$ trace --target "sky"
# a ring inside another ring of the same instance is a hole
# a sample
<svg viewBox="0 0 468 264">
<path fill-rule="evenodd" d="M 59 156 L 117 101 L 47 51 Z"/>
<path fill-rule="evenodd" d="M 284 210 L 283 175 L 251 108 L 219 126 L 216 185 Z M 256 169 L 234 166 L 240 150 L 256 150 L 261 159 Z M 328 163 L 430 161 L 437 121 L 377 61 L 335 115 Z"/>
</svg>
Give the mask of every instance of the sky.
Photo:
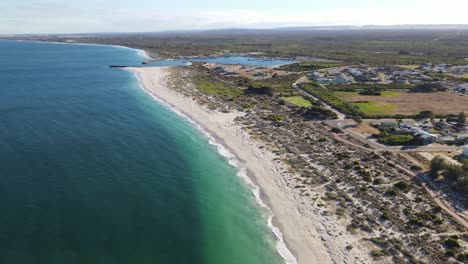
<svg viewBox="0 0 468 264">
<path fill-rule="evenodd" d="M 0 0 L 0 34 L 86 33 L 91 32 L 147 32 L 171 30 L 177 30 L 233 28 L 267 28 L 301 26 L 359 25 L 439 24 L 468 24 L 468 0 L 323 0 L 319 1 L 313 0 L 216 0 L 61 0 Z"/>
</svg>

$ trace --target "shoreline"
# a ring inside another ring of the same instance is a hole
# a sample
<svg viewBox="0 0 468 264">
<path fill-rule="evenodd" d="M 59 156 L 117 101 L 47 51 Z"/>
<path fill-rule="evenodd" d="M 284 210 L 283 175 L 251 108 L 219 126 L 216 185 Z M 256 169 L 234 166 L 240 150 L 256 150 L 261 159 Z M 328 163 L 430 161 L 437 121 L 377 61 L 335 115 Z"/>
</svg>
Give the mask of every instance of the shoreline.
<svg viewBox="0 0 468 264">
<path fill-rule="evenodd" d="M 125 68 L 125 70 L 132 72 L 137 76 L 141 87 L 155 99 L 185 117 L 207 135 L 211 144 L 217 146 L 220 154 L 226 157 L 231 165 L 239 168 L 239 175 L 245 179 L 248 186 L 253 191 L 259 205 L 272 213 L 268 216 L 267 223 L 277 239 L 276 248 L 286 263 L 310 263 L 311 259 L 315 263 L 338 263 L 344 261 L 350 263 L 368 263 L 370 259 L 361 247 L 356 247 L 351 254 L 345 250 L 346 245 L 358 243 L 359 238 L 344 234 L 345 230 L 343 226 L 326 216 L 322 215 L 308 203 L 297 195 L 297 192 L 288 183 L 292 176 L 286 175 L 287 167 L 281 162 L 275 161 L 279 158 L 261 142 L 253 139 L 242 127 L 234 122 L 235 117 L 243 115 L 238 112 L 224 113 L 211 111 L 200 105 L 193 99 L 167 87 L 168 77 L 171 67 L 147 67 L 143 68 Z"/>
<path fill-rule="evenodd" d="M 236 175 L 242 179 L 247 186 L 252 192 L 259 207 L 260 207 L 267 212 L 266 219 L 267 220 L 266 224 L 275 237 L 276 243 L 276 249 L 286 264 L 297 264 L 298 262 L 295 256 L 295 251 L 291 249 L 284 237 L 282 231 L 282 225 L 277 221 L 274 213 L 271 207 L 271 202 L 268 196 L 266 196 L 256 179 L 255 175 L 248 167 L 245 160 L 239 158 L 226 142 L 225 138 L 220 137 L 215 131 L 213 131 L 198 119 L 194 119 L 193 115 L 185 112 L 180 105 L 175 105 L 165 100 L 167 98 L 161 98 L 160 94 L 155 94 L 154 90 L 145 85 L 145 78 L 139 68 L 134 68 L 130 67 L 125 69 L 135 74 L 138 80 L 140 87 L 157 101 L 161 103 L 180 116 L 184 118 L 208 139 L 208 143 L 216 147 L 219 154 L 227 159 L 228 163 L 232 166 L 237 169 Z M 159 69 L 164 70 L 170 67 L 158 67 Z M 166 85 L 163 83 L 158 83 L 162 88 Z M 168 92 L 170 90 L 165 87 Z"/>
</svg>

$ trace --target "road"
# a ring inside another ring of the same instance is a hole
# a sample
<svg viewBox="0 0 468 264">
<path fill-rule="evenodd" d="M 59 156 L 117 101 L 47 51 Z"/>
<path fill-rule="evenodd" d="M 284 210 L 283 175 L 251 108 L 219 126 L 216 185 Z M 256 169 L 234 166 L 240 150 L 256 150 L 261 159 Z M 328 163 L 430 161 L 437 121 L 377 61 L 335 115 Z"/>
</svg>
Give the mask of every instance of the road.
<svg viewBox="0 0 468 264">
<path fill-rule="evenodd" d="M 416 151 L 434 152 L 455 151 L 459 150 L 461 148 L 449 146 L 422 146 L 408 147 L 398 146 L 394 147 L 390 146 L 385 146 L 367 138 L 361 134 L 350 129 L 356 125 L 356 122 L 352 120 L 345 120 L 346 116 L 329 105 L 323 102 L 322 102 L 326 108 L 336 113 L 339 119 L 335 120 L 326 120 L 325 123 L 332 127 L 336 127 L 341 129 L 348 135 L 365 144 L 363 146 L 359 146 L 335 135 L 334 136 L 336 139 L 363 149 L 368 150 L 367 145 L 375 149 L 385 151 L 401 151 L 405 152 Z M 454 210 L 448 206 L 440 199 L 438 194 L 431 189 L 428 182 L 424 177 L 420 177 L 413 172 L 397 164 L 395 164 L 397 168 L 403 171 L 411 177 L 415 177 L 419 180 L 426 191 L 437 205 L 448 214 L 450 215 L 468 231 L 468 222 Z M 300 88 L 298 84 L 307 80 L 305 76 L 293 83 L 293 87 L 298 90 L 298 91 L 319 101 L 322 101 L 304 90 Z"/>
<path fill-rule="evenodd" d="M 352 120 L 326 120 L 325 123 L 327 123 L 329 126 L 339 128 L 349 135 L 365 144 L 369 145 L 376 149 L 387 151 L 391 151 L 414 152 L 414 151 L 421 152 L 452 152 L 461 151 L 462 149 L 461 147 L 453 146 L 433 146 L 429 145 L 423 146 L 387 146 L 380 144 L 373 140 L 366 137 L 359 133 L 352 130 L 351 128 L 357 124 Z"/>
<path fill-rule="evenodd" d="M 345 115 L 332 107 L 321 100 L 310 93 L 300 88 L 298 84 L 302 83 L 307 81 L 307 77 L 304 76 L 292 84 L 294 88 L 303 94 L 304 94 L 311 97 L 320 102 L 324 105 L 324 107 L 332 111 L 337 114 L 338 118 L 338 120 L 345 120 L 346 116 L 347 115 Z"/>
</svg>

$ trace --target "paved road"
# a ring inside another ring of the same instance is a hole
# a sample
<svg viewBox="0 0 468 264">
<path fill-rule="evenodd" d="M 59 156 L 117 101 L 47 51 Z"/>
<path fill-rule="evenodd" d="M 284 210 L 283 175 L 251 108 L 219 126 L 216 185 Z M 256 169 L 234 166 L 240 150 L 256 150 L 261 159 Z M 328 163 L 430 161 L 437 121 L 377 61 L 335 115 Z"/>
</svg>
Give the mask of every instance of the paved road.
<svg viewBox="0 0 468 264">
<path fill-rule="evenodd" d="M 357 124 L 352 120 L 327 120 L 324 122 L 333 127 L 339 128 L 349 135 L 356 139 L 377 149 L 389 151 L 397 151 L 408 152 L 412 151 L 425 152 L 450 152 L 461 151 L 462 149 L 461 147 L 453 146 L 433 146 L 429 145 L 425 146 L 386 146 L 378 143 L 374 140 L 366 137 L 359 133 L 354 131 L 350 128 Z"/>
<path fill-rule="evenodd" d="M 293 82 L 293 87 L 299 91 L 300 92 L 315 99 L 316 100 L 322 103 L 325 107 L 326 108 L 332 111 L 337 114 L 338 118 L 338 120 L 344 120 L 346 117 L 347 116 L 332 107 L 321 100 L 310 93 L 300 88 L 298 84 L 307 81 L 307 77 L 302 77 L 294 83 Z"/>
<path fill-rule="evenodd" d="M 348 135 L 364 143 L 364 146 L 359 146 L 344 139 L 340 138 L 333 134 L 335 138 L 344 142 L 355 146 L 367 150 L 366 144 L 378 150 L 389 151 L 423 151 L 432 152 L 455 151 L 461 149 L 457 147 L 447 146 L 426 146 L 408 147 L 396 146 L 398 147 L 385 146 L 367 138 L 361 134 L 351 130 L 350 128 L 356 125 L 356 121 L 344 119 L 346 116 L 329 105 L 322 102 L 326 108 L 335 112 L 338 116 L 338 120 L 328 120 L 324 122 L 332 127 L 336 127 L 341 129 Z M 429 184 L 424 177 L 418 177 L 418 175 L 411 171 L 397 164 L 395 164 L 397 168 L 402 170 L 412 177 L 416 177 L 420 181 L 427 192 L 438 206 L 439 206 L 450 215 L 466 229 L 468 229 L 468 222 L 461 216 L 449 207 L 440 199 L 438 194 L 433 191 L 428 185 Z M 293 87 L 302 93 L 311 97 L 318 101 L 322 101 L 299 87 L 298 84 L 304 81 L 303 77 L 294 83 Z"/>
</svg>

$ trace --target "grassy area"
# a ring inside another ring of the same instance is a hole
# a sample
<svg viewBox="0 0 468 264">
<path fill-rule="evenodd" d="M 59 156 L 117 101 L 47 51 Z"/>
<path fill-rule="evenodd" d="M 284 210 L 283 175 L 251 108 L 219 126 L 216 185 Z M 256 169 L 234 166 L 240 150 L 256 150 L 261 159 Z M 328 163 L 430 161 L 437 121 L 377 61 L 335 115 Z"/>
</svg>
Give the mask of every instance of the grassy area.
<svg viewBox="0 0 468 264">
<path fill-rule="evenodd" d="M 366 116 L 385 115 L 389 115 L 391 110 L 395 109 L 395 106 L 378 102 L 367 101 L 365 102 L 350 102 L 350 104 L 357 107 L 361 113 L 362 113 Z"/>
<path fill-rule="evenodd" d="M 301 88 L 306 91 L 330 105 L 341 112 L 351 116 L 362 116 L 363 113 L 359 110 L 359 108 L 350 104 L 346 102 L 338 95 L 334 92 L 324 88 L 316 83 L 312 82 L 310 83 L 304 83 L 300 84 Z"/>
<path fill-rule="evenodd" d="M 359 91 L 368 89 L 384 91 L 393 90 L 410 89 L 414 87 L 414 85 L 400 84 L 390 83 L 392 84 L 387 84 L 365 83 L 352 83 L 350 84 L 329 85 L 326 87 L 330 90 L 337 91 Z"/>
<path fill-rule="evenodd" d="M 220 95 L 225 96 L 229 98 L 234 98 L 242 95 L 242 90 L 235 86 L 226 82 L 221 81 L 208 76 L 200 76 L 195 79 L 195 83 L 198 90 L 205 93 L 215 95 Z"/>
<path fill-rule="evenodd" d="M 297 91 L 291 86 L 296 80 L 300 78 L 300 75 L 296 74 L 290 74 L 283 76 L 279 76 L 275 78 L 269 78 L 254 80 L 244 77 L 224 77 L 229 81 L 241 87 L 249 87 L 256 88 L 265 87 L 269 87 L 275 91 L 273 92 L 280 93 L 293 93 Z"/>
<path fill-rule="evenodd" d="M 370 99 L 365 101 L 348 102 L 345 100 L 356 96 L 360 96 L 358 89 L 355 89 L 355 86 L 351 86 L 352 89 L 344 89 L 339 86 L 335 91 L 331 85 L 332 89 L 326 89 L 315 83 L 305 83 L 301 84 L 301 88 L 309 92 L 341 112 L 349 116 L 374 117 L 392 116 L 391 111 L 395 109 L 396 107 L 390 104 L 379 102 L 373 102 L 371 98 L 382 97 L 395 97 L 399 95 L 400 91 L 382 90 L 380 96 L 364 96 Z"/>
<path fill-rule="evenodd" d="M 339 91 L 335 91 L 337 92 L 332 92 L 336 95 L 344 99 L 344 98 L 348 98 L 356 96 L 360 96 L 359 93 L 360 92 L 353 92 Z M 381 95 L 377 96 L 380 97 L 395 97 L 399 95 L 401 93 L 397 91 L 388 90 L 390 91 L 380 91 Z M 369 96 L 370 99 L 375 96 Z"/>
<path fill-rule="evenodd" d="M 381 97 L 395 97 L 399 95 L 401 93 L 397 91 L 381 91 Z"/>
<path fill-rule="evenodd" d="M 280 99 L 285 101 L 293 105 L 301 107 L 308 107 L 312 106 L 311 102 L 305 99 L 301 96 L 293 96 L 291 97 L 281 97 Z"/>
<path fill-rule="evenodd" d="M 350 63 L 336 62 L 299 62 L 301 63 L 297 63 L 285 65 L 280 66 L 278 69 L 286 71 L 296 72 L 313 71 L 322 69 L 326 68 L 337 67 L 347 65 Z"/>
</svg>

